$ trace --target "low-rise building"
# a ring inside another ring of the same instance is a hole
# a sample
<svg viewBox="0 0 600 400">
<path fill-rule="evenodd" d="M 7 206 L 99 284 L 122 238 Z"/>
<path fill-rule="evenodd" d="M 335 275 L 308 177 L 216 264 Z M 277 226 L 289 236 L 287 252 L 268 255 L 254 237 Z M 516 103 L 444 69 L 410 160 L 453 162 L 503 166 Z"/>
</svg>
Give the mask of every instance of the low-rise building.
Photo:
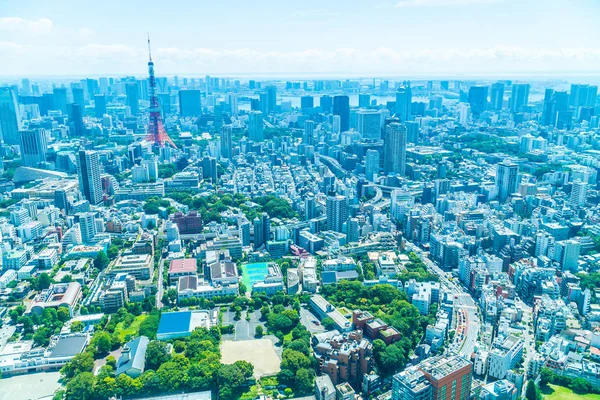
<svg viewBox="0 0 600 400">
<path fill-rule="evenodd" d="M 180 277 L 185 276 L 189 276 L 197 274 L 197 263 L 196 259 L 189 258 L 187 259 L 177 259 L 170 262 L 168 273 L 168 279 L 170 284 L 176 283 Z"/>
<path fill-rule="evenodd" d="M 124 345 L 121 354 L 117 363 L 116 374 L 117 376 L 123 373 L 133 378 L 137 378 L 144 372 L 145 364 L 146 352 L 149 340 L 146 336 L 140 336 L 130 341 Z"/>
<path fill-rule="evenodd" d="M 48 288 L 39 293 L 31 304 L 28 312 L 31 312 L 41 314 L 45 308 L 53 308 L 66 307 L 72 316 L 76 305 L 81 297 L 81 285 L 77 282 L 53 284 Z"/>
</svg>

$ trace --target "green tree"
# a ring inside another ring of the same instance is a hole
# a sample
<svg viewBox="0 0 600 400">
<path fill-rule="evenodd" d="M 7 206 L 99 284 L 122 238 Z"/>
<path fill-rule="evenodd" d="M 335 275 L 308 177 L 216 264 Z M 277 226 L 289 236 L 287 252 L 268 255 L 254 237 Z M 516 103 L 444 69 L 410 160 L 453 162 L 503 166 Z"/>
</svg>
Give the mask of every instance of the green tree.
<svg viewBox="0 0 600 400">
<path fill-rule="evenodd" d="M 108 248 L 107 255 L 110 260 L 112 260 L 118 257 L 120 251 L 119 247 L 113 244 Z"/>
<path fill-rule="evenodd" d="M 66 400 L 89 400 L 93 399 L 96 381 L 94 375 L 90 372 L 81 372 L 75 376 L 67 383 L 66 388 Z"/>
<path fill-rule="evenodd" d="M 219 368 L 216 375 L 216 379 L 219 386 L 221 387 L 226 386 L 224 387 L 236 388 L 243 385 L 245 382 L 244 372 L 239 369 L 236 365 L 232 364 L 233 365 L 222 364 Z"/>
<path fill-rule="evenodd" d="M 537 393 L 536 386 L 534 381 L 530 379 L 527 384 L 526 390 L 526 394 L 525 396 L 527 400 L 537 400 Z"/>
<path fill-rule="evenodd" d="M 156 341 L 149 341 L 146 352 L 146 365 L 145 363 L 147 369 L 158 370 L 159 367 L 170 360 L 171 356 L 168 350 L 168 345 L 163 342 L 154 340 Z"/>
<path fill-rule="evenodd" d="M 94 367 L 94 358 L 91 352 L 86 351 L 78 354 L 61 369 L 61 374 L 68 380 L 72 379 L 76 375 L 86 372 L 92 372 Z"/>
<path fill-rule="evenodd" d="M 257 325 L 255 329 L 255 337 L 259 338 L 263 336 L 264 332 L 263 326 L 261 325 Z"/>
<path fill-rule="evenodd" d="M 66 307 L 59 307 L 56 313 L 58 320 L 64 323 L 65 322 L 70 320 L 71 316 L 69 309 Z"/>
<path fill-rule="evenodd" d="M 99 251 L 96 256 L 94 260 L 94 267 L 98 269 L 99 270 L 104 270 L 109 265 L 110 261 L 107 255 L 104 251 Z"/>
<path fill-rule="evenodd" d="M 335 323 L 333 319 L 329 317 L 325 317 L 321 322 L 324 328 L 329 331 L 329 330 L 333 330 L 335 327 Z"/>
<path fill-rule="evenodd" d="M 250 363 L 246 361 L 242 360 L 237 360 L 234 364 L 242 373 L 245 379 L 246 378 L 247 379 L 252 377 L 254 372 L 254 366 Z"/>
<path fill-rule="evenodd" d="M 157 373 L 160 379 L 160 384 L 161 390 L 165 391 L 178 390 L 186 386 L 188 379 L 187 371 L 188 371 L 190 364 L 189 360 L 185 356 L 177 354 L 169 361 L 164 363 L 158 368 Z"/>
<path fill-rule="evenodd" d="M 572 380 L 570 387 L 575 393 L 582 395 L 588 394 L 592 392 L 593 388 L 592 384 L 586 379 L 584 378 L 576 378 Z"/>
<path fill-rule="evenodd" d="M 111 350 L 112 346 L 111 336 L 108 332 L 104 331 L 97 331 L 94 335 L 91 341 L 90 340 L 90 345 L 94 347 L 96 355 L 102 355 L 106 354 Z"/>
<path fill-rule="evenodd" d="M 52 280 L 48 274 L 44 272 L 40 274 L 35 282 L 35 289 L 39 291 L 46 289 L 48 289 L 52 283 Z"/>
<path fill-rule="evenodd" d="M 297 388 L 298 394 L 305 395 L 311 394 L 314 389 L 314 384 L 315 374 L 313 369 L 302 368 L 297 371 L 296 375 L 295 386 Z"/>
<path fill-rule="evenodd" d="M 548 368 L 545 367 L 541 369 L 540 378 L 540 386 L 543 387 L 547 387 L 548 383 L 552 383 L 555 381 L 556 375 L 553 371 Z"/>
</svg>

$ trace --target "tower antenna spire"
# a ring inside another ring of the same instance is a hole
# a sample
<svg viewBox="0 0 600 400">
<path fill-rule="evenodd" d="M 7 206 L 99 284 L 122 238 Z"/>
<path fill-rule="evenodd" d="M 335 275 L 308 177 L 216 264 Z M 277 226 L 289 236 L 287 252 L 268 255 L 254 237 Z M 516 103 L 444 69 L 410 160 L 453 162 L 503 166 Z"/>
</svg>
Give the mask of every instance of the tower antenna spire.
<svg viewBox="0 0 600 400">
<path fill-rule="evenodd" d="M 152 62 L 151 51 L 150 39 L 149 32 L 147 33 L 148 39 L 148 46 L 149 58 L 149 62 Z"/>
</svg>

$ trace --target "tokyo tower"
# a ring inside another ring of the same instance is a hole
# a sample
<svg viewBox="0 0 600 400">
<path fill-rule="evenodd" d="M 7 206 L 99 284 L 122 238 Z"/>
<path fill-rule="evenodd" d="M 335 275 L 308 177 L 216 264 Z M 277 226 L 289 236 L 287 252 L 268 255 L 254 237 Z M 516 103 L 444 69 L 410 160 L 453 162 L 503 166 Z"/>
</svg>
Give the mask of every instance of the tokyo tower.
<svg viewBox="0 0 600 400">
<path fill-rule="evenodd" d="M 150 38 L 148 34 L 148 42 L 149 60 L 148 64 L 149 76 L 149 98 L 150 102 L 149 111 L 149 118 L 147 134 L 147 140 L 158 147 L 164 147 L 166 143 L 167 143 L 176 148 L 175 144 L 166 132 L 163 123 L 157 97 L 156 81 L 154 73 L 154 64 L 151 55 Z"/>
</svg>

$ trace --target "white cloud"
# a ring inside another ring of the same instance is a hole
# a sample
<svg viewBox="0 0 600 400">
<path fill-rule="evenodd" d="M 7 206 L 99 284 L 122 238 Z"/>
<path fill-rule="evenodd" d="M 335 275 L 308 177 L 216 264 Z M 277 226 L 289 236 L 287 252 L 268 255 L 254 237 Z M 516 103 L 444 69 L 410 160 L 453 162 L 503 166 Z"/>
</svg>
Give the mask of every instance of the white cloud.
<svg viewBox="0 0 600 400">
<path fill-rule="evenodd" d="M 39 34 L 46 34 L 51 32 L 54 27 L 53 22 L 47 18 L 41 18 L 36 20 L 20 18 L 21 17 L 2 17 L 0 20 L 0 30 L 10 31 L 22 33 Z"/>
<path fill-rule="evenodd" d="M 339 16 L 341 14 L 338 12 L 336 12 L 325 9 L 308 9 L 304 10 L 300 10 L 292 14 L 293 16 L 298 17 L 320 18 L 327 17 Z"/>
<path fill-rule="evenodd" d="M 79 33 L 79 38 L 84 41 L 87 41 L 92 39 L 96 36 L 96 32 L 94 30 L 87 28 L 81 28 L 78 33 Z"/>
<path fill-rule="evenodd" d="M 487 4 L 496 3 L 504 0 L 402 0 L 396 3 L 396 7 L 433 7 L 456 6 L 476 5 L 483 4 Z"/>
<path fill-rule="evenodd" d="M 424 76 L 429 74 L 448 75 L 483 74 L 506 74 L 528 72 L 555 73 L 572 72 L 591 72 L 600 70 L 600 48 L 531 49 L 518 47 L 496 46 L 490 48 L 468 49 L 433 49 L 405 50 L 381 47 L 372 49 L 341 48 L 330 50 L 313 48 L 300 51 L 264 52 L 248 48 L 230 49 L 195 48 L 156 48 L 153 52 L 157 75 L 184 74 L 258 74 L 262 73 L 317 74 L 412 75 Z M 124 45 L 87 44 L 82 46 L 24 45 L 11 42 L 0 42 L 0 57 L 3 61 L 2 75 L 66 75 L 129 74 L 142 75 L 146 74 L 147 51 L 145 47 L 135 48 Z"/>
</svg>

